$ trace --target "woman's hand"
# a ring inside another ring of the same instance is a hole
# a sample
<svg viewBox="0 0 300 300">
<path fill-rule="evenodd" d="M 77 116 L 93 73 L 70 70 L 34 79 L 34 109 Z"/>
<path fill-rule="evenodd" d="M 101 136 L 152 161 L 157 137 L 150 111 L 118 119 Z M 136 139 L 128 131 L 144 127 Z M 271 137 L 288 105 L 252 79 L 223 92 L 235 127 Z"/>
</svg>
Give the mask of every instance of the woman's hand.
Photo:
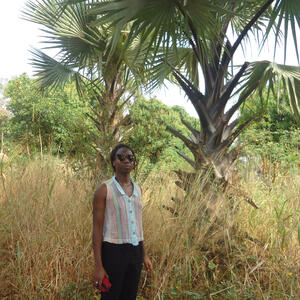
<svg viewBox="0 0 300 300">
<path fill-rule="evenodd" d="M 149 255 L 145 255 L 144 258 L 144 263 L 146 270 L 148 273 L 152 272 L 152 264 L 149 257 L 147 256 Z"/>
<path fill-rule="evenodd" d="M 100 288 L 102 281 L 104 277 L 108 277 L 106 278 L 109 279 L 109 277 L 107 273 L 103 267 L 102 267 L 98 269 L 95 269 L 94 275 L 93 278 L 93 283 L 95 287 Z"/>
</svg>

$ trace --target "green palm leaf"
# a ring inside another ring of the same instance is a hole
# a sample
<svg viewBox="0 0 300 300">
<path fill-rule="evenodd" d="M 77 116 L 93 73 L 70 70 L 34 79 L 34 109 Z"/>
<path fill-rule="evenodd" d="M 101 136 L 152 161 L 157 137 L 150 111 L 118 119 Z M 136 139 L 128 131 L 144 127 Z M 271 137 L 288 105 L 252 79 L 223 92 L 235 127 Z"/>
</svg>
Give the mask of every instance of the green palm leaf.
<svg viewBox="0 0 300 300">
<path fill-rule="evenodd" d="M 272 11 L 268 19 L 268 25 L 265 32 L 264 40 L 264 44 L 273 29 L 274 30 L 275 38 L 274 56 L 275 54 L 277 45 L 281 42 L 280 36 L 283 36 L 284 50 L 284 62 L 286 61 L 287 49 L 287 44 L 289 29 L 291 30 L 294 43 L 296 51 L 296 55 L 299 63 L 299 55 L 297 37 L 297 31 L 300 27 L 300 5 L 299 0 L 276 0 L 273 7 Z"/>
<path fill-rule="evenodd" d="M 92 82 L 97 78 L 99 82 L 111 82 L 117 75 L 120 71 L 124 73 L 125 86 L 127 80 L 133 76 L 140 77 L 143 72 L 145 59 L 143 57 L 144 50 L 139 52 L 135 49 L 140 47 L 137 43 L 127 44 L 128 32 L 124 31 L 120 33 L 120 37 L 112 50 L 113 39 L 112 28 L 104 24 L 98 25 L 96 16 L 89 13 L 89 9 L 93 8 L 82 1 L 63 2 L 60 0 L 38 0 L 36 1 L 29 1 L 24 12 L 24 18 L 44 26 L 43 31 L 45 34 L 43 43 L 46 45 L 43 49 L 58 49 L 60 60 L 54 60 L 44 52 L 35 50 L 33 52 L 33 65 L 41 79 L 39 80 L 43 87 L 49 86 L 56 87 L 63 84 L 68 76 L 72 74 L 76 74 L 77 81 L 82 76 Z M 53 83 L 57 74 L 57 83 Z M 63 71 L 60 76 L 57 71 Z"/>
<path fill-rule="evenodd" d="M 87 15 L 87 7 L 83 4 L 78 4 L 67 7 L 63 10 L 60 1 L 54 0 L 45 1 L 29 1 L 27 4 L 27 8 L 24 12 L 24 17 L 28 20 L 44 25 L 45 29 L 42 29 L 46 35 L 43 43 L 47 45 L 45 48 L 51 48 L 58 49 L 64 54 L 65 60 L 74 62 L 75 61 L 81 65 L 90 65 L 94 63 L 95 51 L 102 51 L 105 47 L 105 43 L 96 27 L 90 27 L 88 23 L 92 20 Z"/>
<path fill-rule="evenodd" d="M 196 58 L 192 49 L 190 48 L 179 47 L 175 50 L 170 50 L 167 55 L 162 51 L 151 58 L 150 57 L 151 63 L 147 64 L 147 69 L 145 73 L 148 80 L 147 87 L 150 90 L 154 89 L 162 85 L 165 79 L 177 83 L 176 79 L 173 75 L 174 70 L 176 70 L 183 74 L 197 87 L 199 87 L 199 71 L 197 58 Z"/>
<path fill-rule="evenodd" d="M 128 41 L 131 42 L 138 36 L 142 37 L 142 41 L 147 38 L 151 37 L 150 44 L 153 50 L 159 52 L 159 48 L 163 47 L 164 49 L 175 48 L 178 44 L 178 40 L 185 36 L 187 39 L 191 37 L 189 28 L 192 23 L 196 24 L 198 37 L 207 37 L 207 32 L 214 27 L 213 20 L 210 12 L 213 8 L 211 1 L 207 0 L 197 1 L 199 0 L 181 1 L 167 0 L 163 1 L 159 0 L 120 0 L 116 1 L 98 1 L 94 3 L 94 7 L 90 11 L 91 14 L 101 16 L 98 20 L 99 25 L 109 23 L 115 27 L 113 39 L 113 50 L 122 30 L 126 24 L 130 22 L 132 29 Z"/>
<path fill-rule="evenodd" d="M 56 88 L 65 85 L 65 83 L 72 79 L 76 81 L 78 89 L 82 80 L 79 72 L 74 69 L 78 66 L 75 65 L 63 63 L 59 61 L 54 59 L 43 52 L 37 49 L 33 49 L 31 52 L 33 56 L 31 60 L 36 72 L 40 86 L 43 89 L 50 87 L 51 88 Z"/>
<path fill-rule="evenodd" d="M 253 62 L 250 67 L 245 76 L 243 86 L 239 89 L 240 95 L 240 99 L 250 91 L 256 89 L 261 93 L 267 86 L 269 89 L 273 89 L 275 85 L 279 90 L 278 97 L 279 98 L 281 94 L 281 87 L 287 91 L 288 96 L 288 100 L 293 111 L 296 117 L 297 122 L 300 124 L 300 67 L 294 66 L 289 66 L 267 61 Z"/>
</svg>

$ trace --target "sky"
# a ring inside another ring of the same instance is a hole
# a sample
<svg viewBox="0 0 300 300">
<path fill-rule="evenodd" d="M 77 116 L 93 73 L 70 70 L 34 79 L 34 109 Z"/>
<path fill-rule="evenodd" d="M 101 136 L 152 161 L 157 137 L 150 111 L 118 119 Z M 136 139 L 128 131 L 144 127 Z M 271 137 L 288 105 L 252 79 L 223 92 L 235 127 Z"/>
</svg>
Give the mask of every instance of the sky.
<svg viewBox="0 0 300 300">
<path fill-rule="evenodd" d="M 10 79 L 25 72 L 33 77 L 33 70 L 30 64 L 30 59 L 31 55 L 29 51 L 31 47 L 41 48 L 39 43 L 41 32 L 37 25 L 21 19 L 21 11 L 24 7 L 27 0 L 12 0 L 8 1 L 0 0 L 0 32 L 1 36 L 0 57 L 0 79 Z M 182 92 L 179 88 L 168 83 L 166 88 L 162 88 L 158 91 L 154 91 L 150 96 L 155 97 L 168 105 L 179 105 L 184 107 L 191 115 L 196 116 L 194 109 Z M 259 55 L 257 47 L 247 47 L 246 52 L 247 61 L 264 60 L 273 60 L 272 43 L 271 41 L 268 47 Z M 293 65 L 297 65 L 295 52 L 291 51 L 287 56 L 287 64 Z M 235 55 L 235 63 L 243 63 L 246 59 L 241 51 Z M 283 63 L 283 49 L 279 47 L 275 61 L 279 63 Z M 293 43 L 289 45 L 293 48 Z"/>
</svg>

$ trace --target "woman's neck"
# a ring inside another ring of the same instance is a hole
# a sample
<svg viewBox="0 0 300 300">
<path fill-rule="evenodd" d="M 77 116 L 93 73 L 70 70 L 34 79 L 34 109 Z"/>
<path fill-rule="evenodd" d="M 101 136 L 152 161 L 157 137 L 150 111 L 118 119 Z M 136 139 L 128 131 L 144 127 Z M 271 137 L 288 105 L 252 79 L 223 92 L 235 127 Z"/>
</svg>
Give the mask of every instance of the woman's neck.
<svg viewBox="0 0 300 300">
<path fill-rule="evenodd" d="M 127 184 L 131 183 L 130 178 L 130 173 L 123 174 L 121 173 L 116 173 L 115 176 L 117 181 L 121 184 Z"/>
</svg>

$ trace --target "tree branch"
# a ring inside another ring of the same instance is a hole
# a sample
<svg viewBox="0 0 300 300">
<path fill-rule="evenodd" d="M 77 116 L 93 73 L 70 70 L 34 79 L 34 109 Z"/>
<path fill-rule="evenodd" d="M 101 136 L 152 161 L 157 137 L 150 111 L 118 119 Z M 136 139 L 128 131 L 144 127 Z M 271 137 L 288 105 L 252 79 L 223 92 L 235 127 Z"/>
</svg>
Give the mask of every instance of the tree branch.
<svg viewBox="0 0 300 300">
<path fill-rule="evenodd" d="M 245 27 L 238 37 L 236 41 L 234 43 L 230 51 L 230 60 L 243 39 L 254 24 L 259 18 L 271 5 L 274 1 L 275 0 L 268 0 L 263 6 L 250 21 Z"/>
<path fill-rule="evenodd" d="M 183 117 L 181 114 L 181 121 L 192 133 L 195 137 L 199 138 L 200 134 L 200 132 L 193 127 L 190 123 L 183 119 Z"/>
<path fill-rule="evenodd" d="M 218 101 L 220 97 L 221 89 L 223 88 L 224 82 L 225 73 L 227 70 L 226 57 L 228 57 L 229 49 L 231 48 L 231 44 L 229 40 L 227 40 L 224 51 L 222 61 L 215 78 L 214 81 L 215 82 L 213 90 L 211 94 L 212 94 L 207 104 L 207 107 L 210 107 L 216 103 L 216 101 Z"/>
<path fill-rule="evenodd" d="M 178 155 L 179 155 L 184 159 L 194 168 L 196 167 L 196 165 L 194 161 L 186 156 L 184 153 L 177 151 Z"/>
<path fill-rule="evenodd" d="M 213 83 L 215 79 L 215 78 L 212 73 L 212 69 L 210 66 L 208 58 L 209 56 L 206 51 L 202 41 L 198 39 L 197 32 L 197 30 L 189 16 L 185 13 L 184 9 L 179 1 L 176 1 L 179 10 L 186 19 L 192 35 L 193 39 L 189 37 L 187 33 L 185 33 L 193 50 L 198 61 L 202 67 L 202 69 L 205 81 L 206 94 L 208 94 L 212 89 Z"/>
<path fill-rule="evenodd" d="M 213 60 L 214 64 L 214 68 L 217 70 L 218 70 L 221 62 L 220 60 L 221 58 L 221 52 L 223 48 L 224 40 L 225 39 L 227 30 L 230 23 L 230 16 L 228 16 L 227 21 L 225 21 L 220 35 L 221 35 L 220 39 L 221 43 L 220 41 L 217 46 L 215 51 L 216 53 Z M 232 6 L 231 10 L 234 11 L 236 6 L 236 3 L 233 3 Z"/>
<path fill-rule="evenodd" d="M 131 93 L 122 103 L 120 106 L 123 107 L 131 98 L 134 94 L 135 93 Z"/>
<path fill-rule="evenodd" d="M 235 132 L 234 132 L 225 140 L 220 144 L 216 151 L 217 152 L 219 152 L 224 149 L 228 149 L 234 141 L 246 127 L 247 126 L 255 119 L 253 118 L 251 118 L 243 123 L 237 128 Z"/>
<path fill-rule="evenodd" d="M 221 71 L 222 69 L 222 73 L 220 74 L 224 74 L 225 70 L 227 69 L 228 63 L 229 63 L 231 58 L 230 55 L 230 51 L 232 47 L 232 46 L 229 40 L 227 38 L 226 44 L 224 48 L 223 57 L 222 55 L 221 65 L 219 70 Z M 223 75 L 222 76 L 223 78 Z"/>
<path fill-rule="evenodd" d="M 198 88 L 194 86 L 192 82 L 190 81 L 183 75 L 172 66 L 170 64 L 170 66 L 173 70 L 173 75 L 179 77 L 185 84 L 187 86 L 192 90 L 195 95 L 197 95 L 198 99 L 202 101 L 205 99 L 205 96 L 200 92 Z"/>
<path fill-rule="evenodd" d="M 193 142 L 176 130 L 169 126 L 167 126 L 166 129 L 172 133 L 174 135 L 182 140 L 189 149 L 193 152 L 193 150 L 197 149 L 198 147 L 198 145 Z"/>
<path fill-rule="evenodd" d="M 235 112 L 236 112 L 243 102 L 245 102 L 250 94 L 257 88 L 258 84 L 258 82 L 256 85 L 251 87 L 246 93 L 242 95 L 236 104 L 232 106 L 229 110 L 225 115 L 227 122 L 229 122 L 229 121 Z"/>
<path fill-rule="evenodd" d="M 124 93 L 126 91 L 124 87 L 120 88 L 119 89 L 116 93 L 116 95 L 114 95 L 115 100 L 114 103 L 118 103 L 118 101 L 119 101 L 121 97 Z"/>
<path fill-rule="evenodd" d="M 102 131 L 102 124 L 92 116 L 88 113 L 85 114 L 95 123 L 95 125 L 99 131 Z"/>
<path fill-rule="evenodd" d="M 227 126 L 222 135 L 221 142 L 222 142 L 227 139 L 232 132 L 232 131 L 235 127 L 236 126 L 239 124 L 239 119 L 237 119 L 235 120 Z"/>
<path fill-rule="evenodd" d="M 187 15 L 185 12 L 185 11 L 181 4 L 178 0 L 176 0 L 176 4 L 183 17 L 186 18 L 187 22 L 192 34 L 194 41 L 190 38 L 188 38 L 190 43 L 199 62 L 200 64 L 201 62 L 201 60 L 199 50 L 199 41 L 197 35 L 197 31 L 192 21 Z"/>
<path fill-rule="evenodd" d="M 184 90 L 192 103 L 197 112 L 201 122 L 204 128 L 208 128 L 211 132 L 215 132 L 215 128 L 211 119 L 205 106 L 202 102 L 201 100 L 202 100 L 204 96 L 199 92 L 199 90 L 194 87 L 191 82 L 188 81 L 185 77 L 175 70 L 174 69 L 173 74 L 174 76 L 178 82 Z"/>
<path fill-rule="evenodd" d="M 217 114 L 222 110 L 224 110 L 227 103 L 230 98 L 230 96 L 232 92 L 237 85 L 240 79 L 249 65 L 250 64 L 249 62 L 245 62 L 242 66 L 237 74 L 228 82 L 224 88 L 224 90 L 221 95 L 220 98 L 220 99 L 213 108 L 213 111 Z"/>
<path fill-rule="evenodd" d="M 124 105 L 130 100 L 133 95 L 134 94 L 130 94 L 129 97 L 128 97 L 119 105 L 115 105 L 114 109 L 110 117 L 109 122 L 111 123 L 117 112 L 117 111 L 121 110 Z"/>
<path fill-rule="evenodd" d="M 113 134 L 114 137 L 120 129 L 121 126 L 126 126 L 130 124 L 130 116 L 129 114 L 127 115 L 116 124 L 112 134 Z"/>
<path fill-rule="evenodd" d="M 245 27 L 240 34 L 232 46 L 228 39 L 225 47 L 220 70 L 219 68 L 218 80 L 219 84 L 218 85 L 220 84 L 224 77 L 225 72 L 227 69 L 228 65 L 232 58 L 236 50 L 246 35 L 253 25 L 259 18 L 271 5 L 274 1 L 275 0 L 268 0 L 263 6 L 250 21 Z"/>
</svg>

